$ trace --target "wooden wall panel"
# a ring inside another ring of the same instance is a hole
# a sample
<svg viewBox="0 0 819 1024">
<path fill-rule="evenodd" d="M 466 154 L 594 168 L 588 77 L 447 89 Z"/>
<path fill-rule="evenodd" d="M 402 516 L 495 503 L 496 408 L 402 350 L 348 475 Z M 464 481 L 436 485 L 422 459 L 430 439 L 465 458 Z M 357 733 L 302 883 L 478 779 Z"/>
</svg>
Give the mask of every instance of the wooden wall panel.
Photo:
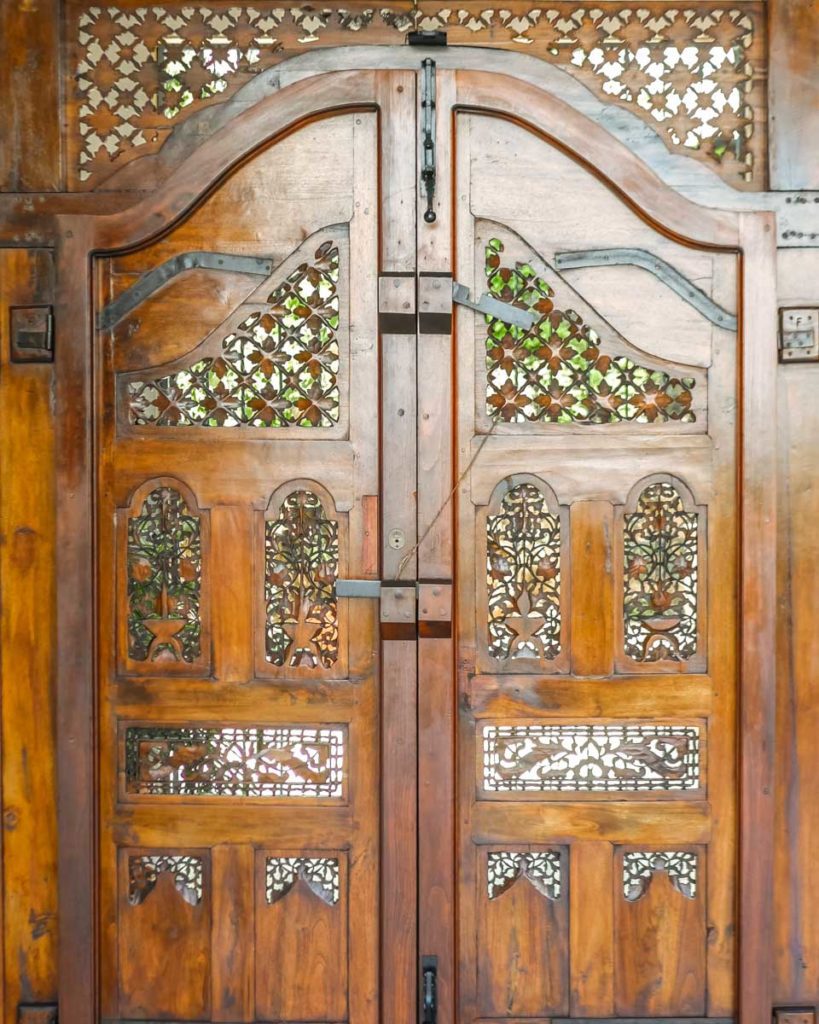
<svg viewBox="0 0 819 1024">
<path fill-rule="evenodd" d="M 2 686 L 2 889 L 4 1023 L 16 1022 L 18 1004 L 56 1002 L 56 802 L 54 693 L 52 667 L 54 624 L 54 427 L 51 402 L 52 365 L 9 364 L 9 306 L 51 302 L 52 276 L 50 254 L 43 250 L 4 250 L 0 255 L 0 531 L 0 682 Z"/>
<path fill-rule="evenodd" d="M 0 95 L 3 99 L 0 109 L 0 192 L 59 191 L 62 187 L 61 162 L 61 128 L 60 55 L 61 3 L 57 0 L 27 0 L 27 2 L 5 2 L 0 5 L 0 37 L 3 53 L 0 62 Z"/>
<path fill-rule="evenodd" d="M 773 942 L 775 972 L 774 997 L 780 1005 L 819 1004 L 819 775 L 816 770 L 819 729 L 819 633 L 816 622 L 817 581 L 819 577 L 819 452 L 819 404 L 816 399 L 819 388 L 819 366 L 793 365 L 779 368 L 780 415 L 779 544 L 779 606 L 775 882 L 775 927 Z"/>
</svg>

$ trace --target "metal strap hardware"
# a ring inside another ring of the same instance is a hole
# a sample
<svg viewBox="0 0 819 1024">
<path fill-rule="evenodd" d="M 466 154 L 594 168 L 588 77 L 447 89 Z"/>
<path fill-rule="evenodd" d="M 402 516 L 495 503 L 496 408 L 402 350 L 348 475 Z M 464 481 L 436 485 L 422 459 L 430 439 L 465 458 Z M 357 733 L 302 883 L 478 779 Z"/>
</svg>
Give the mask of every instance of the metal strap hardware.
<svg viewBox="0 0 819 1024">
<path fill-rule="evenodd" d="M 381 580 L 349 579 L 336 579 L 335 589 L 337 597 L 354 598 L 379 598 L 381 593 Z"/>
<path fill-rule="evenodd" d="M 98 313 L 98 328 L 102 330 L 110 329 L 161 287 L 176 276 L 190 269 L 204 269 L 246 274 L 264 277 L 269 276 L 274 268 L 274 261 L 269 258 L 238 255 L 227 253 L 196 251 L 189 251 L 173 257 L 145 273 L 130 287 Z"/>
<path fill-rule="evenodd" d="M 422 159 L 421 182 L 422 190 L 426 197 L 427 208 L 424 214 L 424 221 L 429 224 L 435 222 L 434 198 L 436 185 L 436 144 L 435 121 L 436 97 L 436 62 L 430 58 L 422 60 Z"/>
<path fill-rule="evenodd" d="M 336 595 L 340 598 L 380 600 L 380 619 L 382 626 L 382 636 L 386 639 L 405 639 L 414 637 L 417 630 L 422 637 L 447 637 L 451 635 L 452 606 L 452 584 L 448 581 L 389 581 L 354 579 L 337 579 L 335 586 Z"/>
<path fill-rule="evenodd" d="M 492 317 L 508 324 L 530 330 L 539 321 L 539 316 L 531 311 L 518 308 L 493 297 L 487 293 L 483 293 L 477 303 L 470 298 L 468 287 L 454 280 L 452 286 L 452 299 L 456 303 L 483 315 Z"/>
</svg>

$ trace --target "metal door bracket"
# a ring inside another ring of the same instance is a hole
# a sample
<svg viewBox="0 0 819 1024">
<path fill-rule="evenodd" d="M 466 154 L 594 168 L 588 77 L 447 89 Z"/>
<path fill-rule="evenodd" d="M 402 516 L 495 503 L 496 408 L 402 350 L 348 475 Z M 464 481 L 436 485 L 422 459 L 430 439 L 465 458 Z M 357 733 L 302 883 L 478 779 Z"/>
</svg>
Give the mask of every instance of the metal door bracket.
<svg viewBox="0 0 819 1024">
<path fill-rule="evenodd" d="M 819 362 L 819 308 L 800 308 L 784 307 L 779 310 L 780 317 L 779 348 L 781 362 Z"/>
<path fill-rule="evenodd" d="M 420 985 L 420 1024 L 437 1024 L 437 956 L 421 956 Z"/>
<path fill-rule="evenodd" d="M 422 60 L 422 159 L 421 182 L 422 190 L 426 197 L 427 208 L 424 214 L 424 221 L 429 224 L 435 222 L 434 200 L 436 184 L 436 141 L 435 122 L 436 100 L 436 62 L 430 58 Z"/>
<path fill-rule="evenodd" d="M 51 306 L 34 306 L 30 307 L 10 307 L 10 353 L 12 362 L 26 363 L 33 362 L 52 362 L 54 358 L 53 339 L 53 315 Z"/>
<path fill-rule="evenodd" d="M 477 303 L 470 298 L 468 287 L 454 280 L 452 287 L 452 297 L 454 302 L 481 314 L 492 317 L 508 324 L 530 330 L 539 321 L 539 316 L 532 312 L 511 305 L 493 297 L 487 293 L 483 293 Z"/>
</svg>

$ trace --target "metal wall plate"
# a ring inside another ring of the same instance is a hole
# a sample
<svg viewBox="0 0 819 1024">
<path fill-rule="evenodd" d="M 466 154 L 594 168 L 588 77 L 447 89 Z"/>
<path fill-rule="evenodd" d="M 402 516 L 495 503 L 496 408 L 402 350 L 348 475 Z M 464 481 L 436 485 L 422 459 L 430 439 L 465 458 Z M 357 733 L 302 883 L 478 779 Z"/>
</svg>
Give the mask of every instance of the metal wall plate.
<svg viewBox="0 0 819 1024">
<path fill-rule="evenodd" d="M 779 309 L 780 321 L 779 350 L 781 362 L 819 362 L 819 308 L 795 307 L 784 307 Z"/>
<path fill-rule="evenodd" d="M 53 315 L 51 305 L 19 307 L 10 307 L 10 357 L 12 362 L 22 363 L 45 362 L 53 362 L 54 355 L 53 346 Z"/>
</svg>

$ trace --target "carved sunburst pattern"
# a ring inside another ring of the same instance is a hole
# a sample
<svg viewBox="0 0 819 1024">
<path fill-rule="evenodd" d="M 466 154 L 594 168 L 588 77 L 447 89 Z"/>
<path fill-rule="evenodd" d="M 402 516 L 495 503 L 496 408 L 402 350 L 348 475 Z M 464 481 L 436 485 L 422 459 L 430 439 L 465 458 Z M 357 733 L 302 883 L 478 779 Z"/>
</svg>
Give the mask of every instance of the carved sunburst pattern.
<svg viewBox="0 0 819 1024">
<path fill-rule="evenodd" d="M 486 725 L 483 729 L 483 755 L 482 784 L 486 792 L 647 792 L 696 790 L 700 784 L 699 730 L 696 726 L 649 725 L 570 725 L 534 724 L 530 725 Z"/>
<path fill-rule="evenodd" d="M 513 423 L 538 422 L 584 424 L 679 422 L 688 423 L 696 420 L 691 406 L 694 378 L 674 378 L 664 371 L 642 367 L 626 356 L 606 354 L 603 341 L 575 310 L 558 308 L 559 295 L 529 264 L 503 265 L 504 243 L 492 238 L 485 248 L 485 270 L 490 294 L 502 301 L 538 314 L 538 322 L 529 330 L 487 315 L 486 368 L 486 409 L 492 420 Z"/>
<path fill-rule="evenodd" d="M 266 614 L 265 651 L 267 661 L 278 666 L 317 668 L 330 668 L 338 658 L 338 621 L 335 582 L 338 572 L 338 522 L 327 517 L 321 500 L 311 491 L 299 490 L 290 494 L 282 503 L 278 516 L 265 524 L 265 592 Z"/>
<path fill-rule="evenodd" d="M 499 660 L 527 658 L 552 660 L 560 653 L 561 622 L 560 601 L 560 520 L 549 510 L 546 498 L 534 484 L 524 483 L 510 489 L 502 499 L 499 511 L 487 517 L 487 564 L 489 653 Z"/>
</svg>

